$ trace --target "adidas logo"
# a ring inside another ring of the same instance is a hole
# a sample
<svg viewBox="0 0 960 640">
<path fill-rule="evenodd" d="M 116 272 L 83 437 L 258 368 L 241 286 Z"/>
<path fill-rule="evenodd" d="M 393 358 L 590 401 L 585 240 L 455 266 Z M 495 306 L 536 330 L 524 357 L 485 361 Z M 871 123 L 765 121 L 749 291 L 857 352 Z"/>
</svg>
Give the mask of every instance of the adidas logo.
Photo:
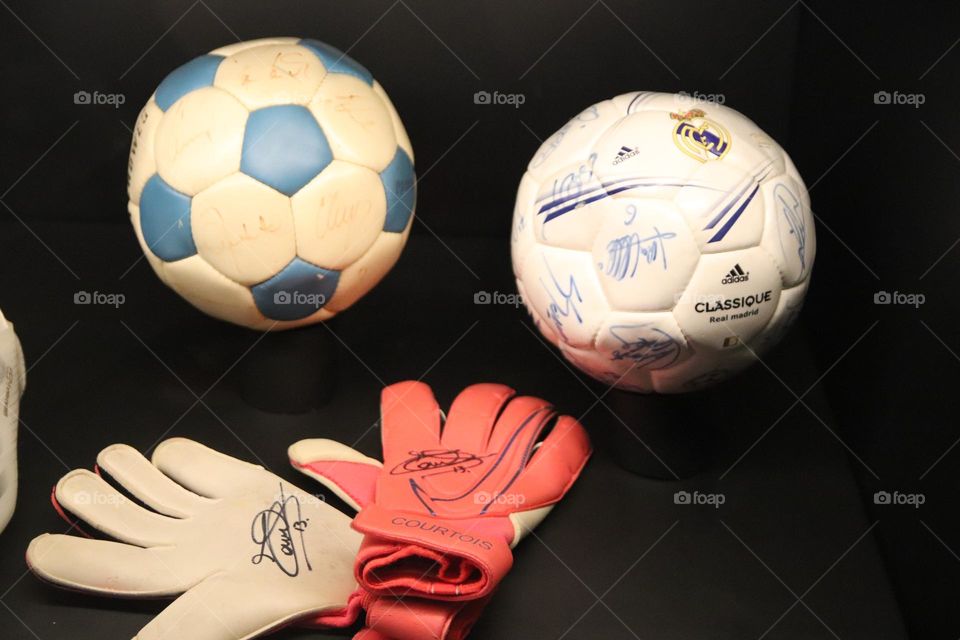
<svg viewBox="0 0 960 640">
<path fill-rule="evenodd" d="M 639 153 L 639 149 L 635 148 L 631 148 L 626 146 L 621 146 L 621 147 L 613 161 L 612 164 L 616 165 L 620 163 L 633 157 Z"/>
<path fill-rule="evenodd" d="M 749 280 L 749 272 L 745 272 L 739 264 L 736 264 L 721 281 L 721 284 L 730 284 L 734 283 L 745 282 Z"/>
</svg>

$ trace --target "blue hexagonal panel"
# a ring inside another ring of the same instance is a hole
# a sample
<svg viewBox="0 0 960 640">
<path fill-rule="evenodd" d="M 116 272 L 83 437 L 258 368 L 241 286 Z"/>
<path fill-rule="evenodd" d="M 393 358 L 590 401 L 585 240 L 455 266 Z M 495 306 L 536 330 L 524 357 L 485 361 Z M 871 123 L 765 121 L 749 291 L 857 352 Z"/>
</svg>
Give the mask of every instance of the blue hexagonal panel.
<svg viewBox="0 0 960 640">
<path fill-rule="evenodd" d="M 265 317 L 275 320 L 298 320 L 311 315 L 323 307 L 334 296 L 340 276 L 340 271 L 323 269 L 298 258 L 294 258 L 286 267 L 273 277 L 251 288 L 256 306 Z"/>
<path fill-rule="evenodd" d="M 320 126 L 307 108 L 297 105 L 281 105 L 263 108 L 252 112 L 247 121 L 242 148 L 241 171 L 291 197 L 325 168 L 333 159 L 332 151 Z"/>
<path fill-rule="evenodd" d="M 386 193 L 387 211 L 384 227 L 384 231 L 400 233 L 405 229 L 409 220 L 412 215 L 416 196 L 416 182 L 413 164 L 408 155 L 402 148 L 398 147 L 395 156 L 389 165 L 381 172 L 380 176 Z"/>
<path fill-rule="evenodd" d="M 179 99 L 188 93 L 197 89 L 213 85 L 214 79 L 223 56 L 207 54 L 194 59 L 171 72 L 161 83 L 155 92 L 155 101 L 161 110 L 165 111 Z"/>
<path fill-rule="evenodd" d="M 347 74 L 356 77 L 372 86 L 373 82 L 372 74 L 364 67 L 353 59 L 334 47 L 318 40 L 310 39 L 302 39 L 299 44 L 310 49 L 322 62 L 325 68 L 330 72 Z"/>
<path fill-rule="evenodd" d="M 195 255 L 197 251 L 192 234 L 190 214 L 191 198 L 175 190 L 155 173 L 145 184 L 140 201 L 140 224 L 145 243 L 155 255 L 167 262 L 179 260 Z"/>
</svg>

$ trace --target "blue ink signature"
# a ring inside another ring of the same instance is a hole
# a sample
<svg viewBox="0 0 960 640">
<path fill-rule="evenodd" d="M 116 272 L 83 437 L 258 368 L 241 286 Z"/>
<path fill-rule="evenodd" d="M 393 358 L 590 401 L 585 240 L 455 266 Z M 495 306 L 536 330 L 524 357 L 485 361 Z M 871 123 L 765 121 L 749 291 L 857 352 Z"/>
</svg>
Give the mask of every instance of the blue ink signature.
<svg viewBox="0 0 960 640">
<path fill-rule="evenodd" d="M 806 258 L 805 254 L 806 240 L 806 225 L 803 215 L 802 204 L 797 196 L 783 183 L 778 183 L 774 189 L 773 194 L 780 205 L 783 217 L 789 227 L 789 233 L 794 236 L 797 246 L 796 250 L 801 266 L 801 272 L 806 271 Z M 786 248 L 782 247 L 786 253 Z M 781 244 L 783 240 L 781 236 Z"/>
<path fill-rule="evenodd" d="M 551 188 L 540 193 L 536 201 L 537 205 L 545 200 L 559 199 L 563 200 L 575 198 L 586 191 L 585 185 L 592 182 L 591 189 L 595 187 L 594 176 L 594 166 L 598 157 L 595 151 L 576 169 L 560 178 L 554 180 Z"/>
<path fill-rule="evenodd" d="M 621 236 L 610 241 L 607 246 L 608 256 L 608 262 L 605 268 L 602 263 L 598 266 L 608 275 L 619 281 L 636 275 L 637 268 L 641 261 L 647 264 L 660 263 L 665 272 L 668 268 L 667 256 L 664 241 L 676 238 L 676 232 L 662 232 L 654 226 L 654 234 L 643 238 L 637 232 Z"/>
<path fill-rule="evenodd" d="M 547 318 L 551 321 L 558 332 L 566 341 L 567 337 L 563 330 L 564 321 L 572 315 L 580 325 L 584 322 L 576 303 L 582 303 L 583 299 L 573 275 L 570 275 L 565 288 L 553 273 L 548 263 L 544 260 L 548 272 L 550 276 L 552 288 L 541 277 L 540 282 L 551 301 L 547 308 Z"/>
<path fill-rule="evenodd" d="M 643 325 L 616 325 L 610 327 L 610 335 L 620 342 L 620 347 L 613 349 L 612 360 L 632 360 L 636 368 L 654 368 L 654 365 L 665 367 L 674 363 L 679 357 L 681 353 L 681 348 L 679 343 L 667 333 L 660 329 Z"/>
<path fill-rule="evenodd" d="M 273 562 L 286 576 L 295 577 L 300 573 L 300 557 L 295 536 L 299 538 L 299 545 L 307 570 L 313 571 L 306 553 L 304 533 L 309 524 L 309 519 L 303 519 L 299 499 L 295 496 L 286 496 L 281 482 L 279 497 L 270 507 L 256 514 L 251 525 L 251 540 L 260 546 L 260 550 L 252 558 L 252 564 L 257 565 L 266 560 Z"/>
</svg>

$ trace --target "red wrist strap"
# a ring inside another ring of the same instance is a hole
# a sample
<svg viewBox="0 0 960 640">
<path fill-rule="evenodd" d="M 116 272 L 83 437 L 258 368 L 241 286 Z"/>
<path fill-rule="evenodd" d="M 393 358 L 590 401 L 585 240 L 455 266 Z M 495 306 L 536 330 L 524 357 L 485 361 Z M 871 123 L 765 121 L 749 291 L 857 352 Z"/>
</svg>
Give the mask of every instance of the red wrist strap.
<svg viewBox="0 0 960 640">
<path fill-rule="evenodd" d="M 366 535 L 357 557 L 356 578 L 363 588 L 374 594 L 411 595 L 443 600 L 462 600 L 482 598 L 492 591 L 499 577 L 505 575 L 512 565 L 512 553 L 507 541 L 513 537 L 513 528 L 508 518 L 489 518 L 482 520 L 451 520 L 388 510 L 374 504 L 361 511 L 353 522 L 353 527 Z"/>
</svg>

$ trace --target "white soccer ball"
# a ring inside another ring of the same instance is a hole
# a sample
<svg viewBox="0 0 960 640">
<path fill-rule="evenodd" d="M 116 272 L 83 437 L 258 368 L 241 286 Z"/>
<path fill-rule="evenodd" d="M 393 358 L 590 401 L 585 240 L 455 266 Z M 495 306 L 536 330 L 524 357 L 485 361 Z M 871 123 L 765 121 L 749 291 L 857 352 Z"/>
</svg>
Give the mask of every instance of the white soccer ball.
<svg viewBox="0 0 960 640">
<path fill-rule="evenodd" d="M 512 228 L 512 261 L 519 291 L 539 330 L 569 361 L 600 381 L 633 391 L 671 393 L 698 389 L 721 381 L 755 361 L 758 354 L 778 342 L 798 314 L 807 289 L 815 254 L 814 223 L 806 187 L 786 152 L 745 116 L 730 108 L 680 95 L 637 91 L 590 106 L 548 138 L 533 157 L 519 187 Z"/>
<path fill-rule="evenodd" d="M 198 308 L 215 317 L 255 329 L 284 329 L 325 320 L 355 303 L 393 267 L 406 241 L 412 222 L 415 199 L 413 152 L 403 125 L 387 95 L 368 70 L 338 50 L 319 41 L 294 38 L 272 38 L 232 44 L 195 59 L 173 71 L 159 86 L 138 117 L 131 148 L 128 175 L 129 212 L 137 237 L 151 266 L 165 283 Z"/>
</svg>

